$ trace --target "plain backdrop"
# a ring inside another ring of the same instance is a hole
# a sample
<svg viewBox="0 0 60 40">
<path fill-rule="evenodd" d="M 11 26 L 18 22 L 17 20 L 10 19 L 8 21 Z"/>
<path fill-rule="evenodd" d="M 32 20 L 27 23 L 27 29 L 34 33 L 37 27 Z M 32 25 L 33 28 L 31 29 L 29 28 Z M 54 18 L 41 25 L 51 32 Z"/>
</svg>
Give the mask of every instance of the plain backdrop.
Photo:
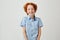
<svg viewBox="0 0 60 40">
<path fill-rule="evenodd" d="M 24 40 L 23 37 L 22 29 L 20 25 L 20 23 L 23 17 L 27 15 L 26 14 L 23 9 L 23 5 L 27 2 L 33 2 L 37 4 L 38 5 L 38 9 L 36 13 L 36 16 L 41 18 L 42 21 L 44 25 L 42 28 L 41 39 L 42 40 L 60 40 L 60 0 L 0 0 L 0 40 Z"/>
</svg>

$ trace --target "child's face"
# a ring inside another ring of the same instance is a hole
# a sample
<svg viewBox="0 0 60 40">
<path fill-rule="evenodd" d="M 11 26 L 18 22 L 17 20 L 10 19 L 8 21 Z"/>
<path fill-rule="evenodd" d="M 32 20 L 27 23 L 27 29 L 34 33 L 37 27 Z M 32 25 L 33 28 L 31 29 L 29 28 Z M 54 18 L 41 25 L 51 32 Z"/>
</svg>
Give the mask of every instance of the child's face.
<svg viewBox="0 0 60 40">
<path fill-rule="evenodd" d="M 35 15 L 35 11 L 33 5 L 28 5 L 27 7 L 27 11 L 28 15 L 33 16 Z"/>
</svg>

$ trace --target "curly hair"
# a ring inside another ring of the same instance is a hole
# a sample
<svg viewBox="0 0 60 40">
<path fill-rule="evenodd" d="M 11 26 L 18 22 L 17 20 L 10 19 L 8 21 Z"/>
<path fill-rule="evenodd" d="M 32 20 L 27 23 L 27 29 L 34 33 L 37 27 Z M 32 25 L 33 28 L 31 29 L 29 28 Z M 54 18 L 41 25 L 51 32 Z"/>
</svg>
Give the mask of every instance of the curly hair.
<svg viewBox="0 0 60 40">
<path fill-rule="evenodd" d="M 37 9 L 37 5 L 35 3 L 29 2 L 27 3 L 23 6 L 25 12 L 27 13 L 27 8 L 28 5 L 32 5 L 34 7 L 35 13 Z M 28 15 L 29 14 L 27 14 L 27 15 Z"/>
</svg>

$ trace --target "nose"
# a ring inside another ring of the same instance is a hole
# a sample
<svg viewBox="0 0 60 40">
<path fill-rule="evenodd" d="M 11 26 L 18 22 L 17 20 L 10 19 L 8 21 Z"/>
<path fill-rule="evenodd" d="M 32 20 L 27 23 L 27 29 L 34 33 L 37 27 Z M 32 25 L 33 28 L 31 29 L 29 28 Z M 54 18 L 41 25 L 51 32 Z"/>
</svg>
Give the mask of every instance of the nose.
<svg viewBox="0 0 60 40">
<path fill-rule="evenodd" d="M 32 12 L 31 8 L 30 11 L 31 12 Z"/>
</svg>

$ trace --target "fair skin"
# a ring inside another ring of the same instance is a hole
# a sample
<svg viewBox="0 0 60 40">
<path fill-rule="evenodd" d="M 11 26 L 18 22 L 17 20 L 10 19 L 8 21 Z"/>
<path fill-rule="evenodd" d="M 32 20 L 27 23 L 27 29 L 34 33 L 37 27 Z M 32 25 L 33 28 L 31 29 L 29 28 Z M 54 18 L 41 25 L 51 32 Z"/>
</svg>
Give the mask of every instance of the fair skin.
<svg viewBox="0 0 60 40">
<path fill-rule="evenodd" d="M 27 12 L 29 16 L 33 19 L 35 14 L 35 11 L 33 6 L 32 5 L 28 5 L 27 8 Z M 28 38 L 26 34 L 26 28 L 24 26 L 22 29 L 25 40 L 28 40 Z M 39 28 L 38 31 L 38 35 L 37 40 L 40 40 L 41 32 L 41 28 Z"/>
<path fill-rule="evenodd" d="M 41 34 L 41 28 L 39 28 L 38 31 L 38 35 L 37 40 L 40 40 Z"/>
</svg>

